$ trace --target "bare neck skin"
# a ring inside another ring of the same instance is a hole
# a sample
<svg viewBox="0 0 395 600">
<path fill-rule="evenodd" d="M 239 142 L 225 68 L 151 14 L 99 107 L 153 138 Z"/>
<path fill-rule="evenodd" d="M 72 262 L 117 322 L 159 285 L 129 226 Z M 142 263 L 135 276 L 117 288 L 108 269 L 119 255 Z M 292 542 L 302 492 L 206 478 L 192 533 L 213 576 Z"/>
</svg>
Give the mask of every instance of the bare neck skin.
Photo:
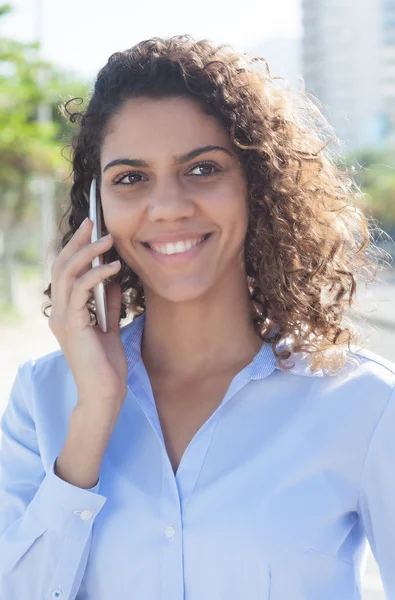
<svg viewBox="0 0 395 600">
<path fill-rule="evenodd" d="M 218 284 L 209 290 L 207 294 L 186 302 L 171 302 L 146 290 L 146 321 L 142 344 L 142 357 L 149 376 L 162 377 L 172 376 L 189 381 L 198 380 L 203 373 L 207 376 L 233 371 L 237 372 L 251 362 L 261 347 L 263 342 L 254 329 L 251 317 L 251 303 L 244 272 L 237 274 L 228 272 Z"/>
</svg>

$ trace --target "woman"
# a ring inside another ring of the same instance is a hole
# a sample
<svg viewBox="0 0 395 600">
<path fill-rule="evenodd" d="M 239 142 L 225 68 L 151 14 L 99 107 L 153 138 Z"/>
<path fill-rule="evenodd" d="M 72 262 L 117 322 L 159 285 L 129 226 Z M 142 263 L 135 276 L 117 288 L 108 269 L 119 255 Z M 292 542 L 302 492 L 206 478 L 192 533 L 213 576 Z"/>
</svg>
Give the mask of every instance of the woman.
<svg viewBox="0 0 395 600">
<path fill-rule="evenodd" d="M 80 123 L 72 144 L 73 181 L 67 231 L 52 270 L 51 284 L 45 292 L 52 301 L 49 325 L 62 349 L 20 365 L 2 421 L 0 555 L 0 597 L 9 600 L 132 598 L 136 600 L 323 600 L 360 597 L 361 573 L 367 538 L 373 548 L 389 598 L 395 596 L 394 366 L 375 354 L 356 352 L 357 332 L 344 326 L 343 309 L 354 300 L 357 279 L 373 275 L 375 254 L 367 221 L 353 201 L 359 193 L 348 174 L 337 169 L 321 135 L 326 122 L 310 100 L 279 85 L 267 68 L 260 70 L 228 48 L 182 36 L 168 40 L 154 39 L 113 55 L 98 76 L 87 111 L 68 115 Z M 87 220 L 89 188 L 95 176 L 100 194 L 107 238 L 90 244 L 92 221 Z M 108 282 L 109 332 L 103 333 L 96 324 L 92 288 L 104 279 Z M 92 259 L 100 254 L 111 264 L 91 268 Z M 131 314 L 137 318 L 122 327 L 122 321 Z"/>
</svg>

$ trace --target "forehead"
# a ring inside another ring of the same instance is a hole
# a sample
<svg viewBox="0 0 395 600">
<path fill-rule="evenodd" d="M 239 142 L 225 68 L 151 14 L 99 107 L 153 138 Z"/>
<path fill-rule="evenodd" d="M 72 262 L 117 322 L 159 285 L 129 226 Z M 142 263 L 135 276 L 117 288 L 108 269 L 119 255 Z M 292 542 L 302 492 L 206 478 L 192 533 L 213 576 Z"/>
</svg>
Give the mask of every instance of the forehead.
<svg viewBox="0 0 395 600">
<path fill-rule="evenodd" d="M 198 102 L 188 98 L 174 97 L 162 99 L 140 98 L 128 100 L 122 107 L 118 113 L 111 118 L 102 146 L 101 157 L 102 161 L 113 158 L 115 154 L 137 158 L 151 157 L 158 153 L 175 154 L 187 152 L 196 147 L 211 144 L 220 144 L 232 150 L 232 144 L 228 133 L 223 125 L 213 116 L 206 114 Z"/>
</svg>

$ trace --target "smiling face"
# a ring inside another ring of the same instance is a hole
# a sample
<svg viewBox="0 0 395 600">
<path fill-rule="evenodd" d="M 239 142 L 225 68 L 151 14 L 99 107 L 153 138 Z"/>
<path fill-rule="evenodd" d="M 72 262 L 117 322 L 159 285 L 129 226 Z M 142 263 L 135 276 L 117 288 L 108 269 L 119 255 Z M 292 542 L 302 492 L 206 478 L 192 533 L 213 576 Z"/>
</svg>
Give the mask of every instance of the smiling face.
<svg viewBox="0 0 395 600">
<path fill-rule="evenodd" d="M 102 175 L 101 194 L 104 220 L 114 239 L 114 245 L 119 255 L 142 280 L 147 302 L 152 294 L 174 302 L 192 300 L 204 295 L 228 278 L 244 281 L 244 241 L 247 229 L 247 183 L 243 168 L 234 150 L 227 131 L 214 117 L 206 115 L 197 103 L 187 98 L 172 97 L 163 99 L 138 98 L 127 101 L 118 114 L 112 118 L 101 149 L 101 163 Z"/>
</svg>

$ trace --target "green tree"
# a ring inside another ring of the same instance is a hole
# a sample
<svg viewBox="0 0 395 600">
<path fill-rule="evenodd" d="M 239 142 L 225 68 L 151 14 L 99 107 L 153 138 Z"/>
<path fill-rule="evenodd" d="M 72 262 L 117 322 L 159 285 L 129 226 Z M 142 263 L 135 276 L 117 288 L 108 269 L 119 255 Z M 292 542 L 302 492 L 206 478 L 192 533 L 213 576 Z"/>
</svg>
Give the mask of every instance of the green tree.
<svg viewBox="0 0 395 600">
<path fill-rule="evenodd" d="M 60 114 L 60 106 L 66 100 L 73 97 L 85 98 L 88 94 L 88 82 L 82 81 L 73 74 L 60 70 L 51 63 L 40 58 L 40 48 L 38 43 L 24 43 L 0 36 L 0 284 L 6 304 L 13 304 L 13 259 L 30 253 L 37 265 L 39 257 L 39 240 L 40 204 L 39 199 L 32 191 L 32 182 L 39 177 L 47 177 L 55 181 L 55 201 L 60 203 L 67 191 L 66 181 L 70 173 L 70 164 L 61 153 L 68 144 L 74 127 Z M 12 10 L 9 4 L 0 5 L 0 21 Z M 39 111 L 44 107 L 48 109 L 49 117 L 44 123 Z M 30 237 L 26 235 L 26 231 L 32 231 Z"/>
<path fill-rule="evenodd" d="M 353 166 L 355 170 L 355 181 L 360 188 L 364 195 L 364 204 L 369 212 L 390 235 L 394 236 L 395 232 L 395 152 L 391 149 L 363 149 L 346 158 L 347 167 Z"/>
<path fill-rule="evenodd" d="M 32 179 L 43 174 L 61 180 L 68 176 L 68 163 L 62 156 L 62 148 L 67 144 L 71 131 L 70 126 L 60 114 L 59 107 L 63 100 L 75 96 L 86 96 L 89 84 L 78 80 L 73 76 L 57 69 L 49 62 L 41 60 L 39 56 L 39 43 L 24 43 L 0 37 L 0 222 L 2 226 L 11 229 L 27 215 L 32 208 L 29 198 L 29 185 Z M 48 106 L 51 118 L 47 123 L 40 122 L 38 115 L 39 107 L 44 103 Z M 11 11 L 10 5 L 1 5 L 0 10 L 0 19 Z"/>
</svg>

